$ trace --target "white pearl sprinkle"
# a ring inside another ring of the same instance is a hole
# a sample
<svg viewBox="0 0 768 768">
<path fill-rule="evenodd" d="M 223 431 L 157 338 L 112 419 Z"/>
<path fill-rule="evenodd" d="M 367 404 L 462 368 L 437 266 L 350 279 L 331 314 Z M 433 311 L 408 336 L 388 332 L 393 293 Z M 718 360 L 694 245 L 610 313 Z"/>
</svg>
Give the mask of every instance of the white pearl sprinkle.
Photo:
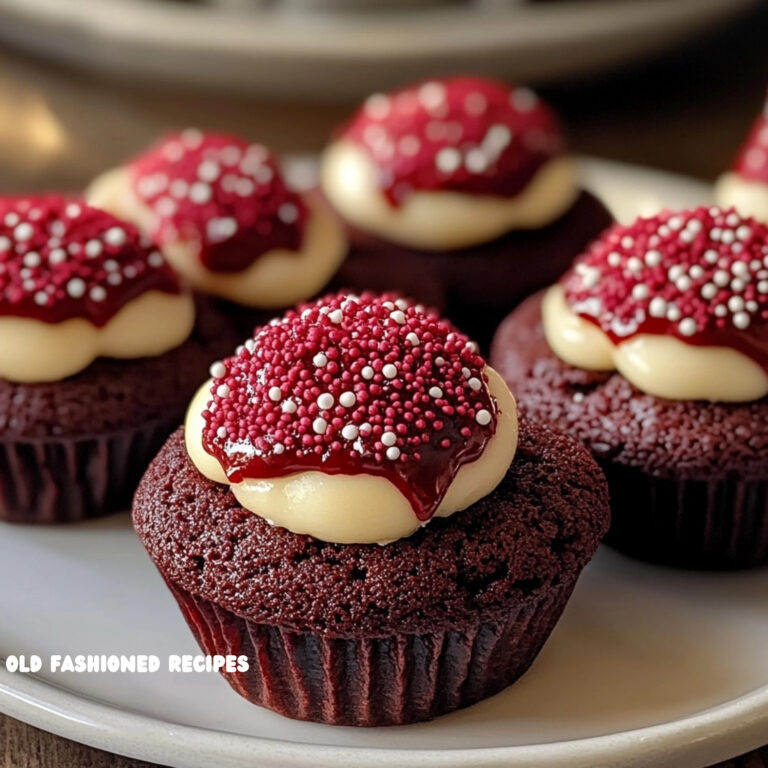
<svg viewBox="0 0 768 768">
<path fill-rule="evenodd" d="M 691 336 L 695 333 L 697 329 L 695 320 L 691 318 L 685 318 L 679 322 L 678 328 L 681 334 L 685 336 Z"/>
<path fill-rule="evenodd" d="M 225 383 L 223 383 L 218 386 L 216 391 L 216 395 L 221 398 L 225 398 L 229 396 L 230 392 L 229 386 Z"/>
<path fill-rule="evenodd" d="M 79 278 L 71 278 L 67 284 L 67 292 L 69 296 L 76 299 L 80 298 L 85 294 L 86 288 L 85 282 Z"/>
<path fill-rule="evenodd" d="M 348 408 L 353 406 L 356 402 L 356 397 L 354 393 L 350 391 L 342 392 L 339 398 L 339 403 L 344 407 Z"/>
<path fill-rule="evenodd" d="M 656 250 L 649 250 L 645 255 L 644 259 L 646 264 L 651 267 L 657 266 L 661 263 L 662 259 L 662 255 L 660 251 Z"/>
<path fill-rule="evenodd" d="M 320 435 L 325 434 L 328 425 L 326 420 L 321 417 L 317 417 L 313 422 L 312 426 L 315 433 Z"/>
<path fill-rule="evenodd" d="M 293 224 L 298 220 L 299 212 L 296 206 L 290 203 L 283 203 L 278 210 L 278 218 L 286 224 Z"/>
<path fill-rule="evenodd" d="M 399 447 L 393 446 L 387 449 L 386 453 L 386 457 L 390 460 L 394 461 L 399 459 L 401 453 Z"/>
<path fill-rule="evenodd" d="M 101 254 L 103 250 L 103 246 L 100 240 L 92 239 L 87 242 L 85 246 L 85 254 L 90 258 L 96 258 Z"/>
<path fill-rule="evenodd" d="M 468 380 L 468 384 L 472 390 L 477 391 L 483 386 L 481 380 L 476 377 L 473 377 Z"/>
<path fill-rule="evenodd" d="M 681 311 L 674 303 L 670 303 L 667 308 L 666 315 L 667 319 L 671 322 L 678 322 L 681 318 Z"/>
<path fill-rule="evenodd" d="M 0 252 L 5 252 L 10 249 L 12 244 L 10 239 L 6 236 L 0 236 Z"/>
<path fill-rule="evenodd" d="M 104 232 L 104 240 L 110 245 L 114 247 L 120 247 L 124 245 L 126 241 L 126 232 L 120 227 L 113 227 Z"/>
<path fill-rule="evenodd" d="M 26 241 L 32 238 L 34 234 L 34 227 L 27 221 L 16 226 L 14 230 L 14 236 L 17 241 Z"/>
<path fill-rule="evenodd" d="M 383 366 L 382 370 L 382 374 L 388 379 L 392 379 L 396 377 L 397 373 L 397 369 L 394 364 L 389 363 Z"/>
<path fill-rule="evenodd" d="M 734 313 L 738 312 L 744 309 L 745 304 L 744 299 L 740 296 L 733 296 L 729 298 L 727 305 L 729 310 Z"/>
<path fill-rule="evenodd" d="M 209 369 L 209 373 L 212 378 L 221 378 L 226 375 L 227 369 L 223 362 L 217 361 L 212 363 Z"/>
<path fill-rule="evenodd" d="M 91 300 L 98 302 L 105 301 L 107 294 L 106 289 L 101 286 L 94 286 L 89 293 Z"/>
<path fill-rule="evenodd" d="M 317 367 L 323 367 L 327 364 L 328 360 L 325 354 L 319 351 L 313 358 L 313 364 Z"/>
<path fill-rule="evenodd" d="M 282 412 L 288 414 L 292 414 L 296 412 L 298 407 L 296 403 L 292 400 L 285 400 L 281 405 Z"/>
<path fill-rule="evenodd" d="M 225 217 L 221 218 L 214 218 L 208 221 L 206 229 L 208 236 L 213 242 L 220 242 L 233 236 L 237 230 L 237 223 L 235 219 L 231 217 Z"/>
<path fill-rule="evenodd" d="M 409 332 L 406 337 L 406 340 L 413 346 L 419 346 L 420 342 L 419 337 L 413 332 Z"/>
<path fill-rule="evenodd" d="M 737 312 L 733 318 L 733 323 L 736 328 L 743 330 L 749 327 L 751 320 L 750 316 L 745 312 Z"/>
<path fill-rule="evenodd" d="M 318 406 L 321 410 L 327 410 L 333 407 L 335 401 L 333 396 L 329 393 L 324 393 L 319 395 L 316 402 Z"/>
<path fill-rule="evenodd" d="M 393 321 L 400 325 L 405 324 L 405 317 L 404 313 L 400 310 L 396 310 L 391 312 L 389 316 Z"/>
<path fill-rule="evenodd" d="M 283 454 L 285 450 L 285 446 L 281 443 L 275 443 L 272 448 L 272 450 L 275 455 L 279 455 Z"/>
<path fill-rule="evenodd" d="M 486 426 L 490 423 L 492 419 L 492 415 L 488 410 L 484 409 L 480 409 L 477 413 L 475 418 L 478 424 L 482 426 Z"/>
<path fill-rule="evenodd" d="M 649 297 L 649 290 L 648 286 L 642 283 L 638 283 L 633 287 L 632 292 L 632 297 L 637 300 L 643 300 Z"/>
<path fill-rule="evenodd" d="M 227 430 L 225 426 L 220 426 L 217 430 L 217 437 L 220 439 L 225 439 L 228 435 Z"/>
<path fill-rule="evenodd" d="M 210 185 L 201 181 L 199 181 L 194 183 L 190 186 L 188 195 L 191 202 L 195 204 L 200 205 L 207 203 L 212 197 L 212 189 Z"/>
<path fill-rule="evenodd" d="M 274 402 L 279 402 L 282 398 L 282 392 L 279 386 L 273 386 L 269 389 L 268 394 L 269 398 Z"/>
<path fill-rule="evenodd" d="M 351 424 L 346 424 L 342 429 L 341 433 L 343 438 L 347 440 L 354 440 L 359 436 L 359 431 L 356 426 Z"/>
<path fill-rule="evenodd" d="M 391 432 L 384 432 L 381 437 L 381 441 L 384 446 L 391 446 L 395 445 L 397 439 L 395 433 Z"/>
<path fill-rule="evenodd" d="M 450 174 L 456 171 L 461 166 L 461 155 L 457 149 L 447 147 L 440 150 L 435 157 L 435 163 L 438 170 L 445 174 Z"/>
<path fill-rule="evenodd" d="M 328 318 L 332 323 L 337 324 L 341 323 L 343 319 L 343 313 L 341 309 L 336 309 L 328 314 Z"/>
<path fill-rule="evenodd" d="M 197 174 L 200 179 L 207 182 L 213 182 L 217 180 L 221 173 L 221 169 L 218 164 L 210 160 L 206 160 L 200 164 L 197 170 Z"/>
<path fill-rule="evenodd" d="M 370 366 L 366 366 L 361 370 L 361 375 L 364 379 L 369 380 L 373 378 L 375 374 L 374 369 Z"/>
<path fill-rule="evenodd" d="M 717 295 L 718 291 L 717 287 L 712 283 L 705 283 L 701 288 L 701 295 L 704 299 L 709 300 L 713 299 Z"/>
<path fill-rule="evenodd" d="M 714 274 L 712 278 L 713 282 L 719 287 L 723 287 L 729 284 L 731 277 L 729 273 L 724 270 L 717 270 Z"/>
<path fill-rule="evenodd" d="M 439 399 L 443 396 L 443 392 L 441 388 L 436 386 L 432 386 L 428 392 L 429 396 L 435 399 Z"/>
</svg>

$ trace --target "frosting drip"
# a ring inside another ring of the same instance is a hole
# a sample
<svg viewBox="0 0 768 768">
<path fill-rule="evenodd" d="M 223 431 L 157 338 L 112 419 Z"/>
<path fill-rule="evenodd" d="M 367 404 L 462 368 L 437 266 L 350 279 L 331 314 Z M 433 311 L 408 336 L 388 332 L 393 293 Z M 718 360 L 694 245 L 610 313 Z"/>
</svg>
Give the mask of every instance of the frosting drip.
<svg viewBox="0 0 768 768">
<path fill-rule="evenodd" d="M 474 345 L 453 326 L 407 301 L 391 295 L 365 296 L 331 296 L 291 312 L 261 329 L 234 357 L 212 367 L 211 399 L 204 413 L 203 448 L 217 459 L 230 482 L 286 476 L 308 470 L 347 475 L 367 474 L 384 477 L 400 490 L 421 522 L 432 517 L 460 468 L 480 457 L 497 427 L 497 405 L 488 388 L 483 359 L 476 353 Z"/>
<path fill-rule="evenodd" d="M 182 240 L 193 243 L 203 266 L 212 272 L 239 272 L 244 270 L 263 254 L 276 250 L 299 251 L 302 245 L 308 210 L 301 197 L 287 187 L 270 152 L 261 145 L 248 143 L 237 137 L 188 130 L 169 137 L 130 163 L 131 188 L 141 203 L 152 211 L 154 218 L 154 239 L 162 246 Z"/>
<path fill-rule="evenodd" d="M 125 305 L 142 294 L 152 291 L 179 295 L 180 287 L 177 279 L 163 257 L 136 228 L 82 202 L 55 196 L 0 199 L 0 315 L 57 323 L 77 318 L 86 320 L 94 326 L 102 327 Z"/>
<path fill-rule="evenodd" d="M 664 212 L 655 217 L 639 219 L 630 226 L 616 225 L 605 234 L 563 279 L 566 300 L 573 312 L 596 325 L 617 345 L 639 335 L 670 335 L 687 344 L 711 347 L 726 347 L 747 355 L 768 372 L 768 227 L 752 219 L 741 217 L 733 210 L 704 207 L 680 213 Z"/>
<path fill-rule="evenodd" d="M 367 152 L 376 165 L 376 184 L 391 205 L 398 206 L 415 190 L 438 190 L 506 197 L 518 196 L 545 163 L 565 152 L 564 140 L 557 120 L 552 110 L 527 89 L 510 87 L 491 80 L 472 77 L 457 77 L 430 81 L 386 95 L 378 94 L 370 97 L 341 133 L 342 138 L 355 142 Z"/>
</svg>

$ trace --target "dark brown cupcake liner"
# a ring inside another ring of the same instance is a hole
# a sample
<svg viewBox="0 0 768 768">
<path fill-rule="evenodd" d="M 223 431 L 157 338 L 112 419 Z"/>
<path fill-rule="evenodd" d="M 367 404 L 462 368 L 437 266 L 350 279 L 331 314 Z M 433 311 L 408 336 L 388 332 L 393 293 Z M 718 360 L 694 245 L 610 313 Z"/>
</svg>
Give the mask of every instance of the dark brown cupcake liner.
<svg viewBox="0 0 768 768">
<path fill-rule="evenodd" d="M 748 568 L 768 564 L 768 481 L 731 478 L 685 479 L 652 477 L 637 469 L 603 461 L 601 465 L 609 482 L 612 510 L 612 524 L 605 543 L 633 557 L 662 564 L 688 568 L 720 570 Z"/>
<path fill-rule="evenodd" d="M 251 622 L 167 582 L 202 650 L 209 655 L 245 655 L 249 662 L 248 672 L 222 673 L 234 690 L 253 703 L 289 717 L 335 725 L 374 726 L 399 725 L 422 721 L 471 705 L 504 689 L 528 670 L 558 620 L 573 589 L 574 582 L 541 589 L 522 599 L 503 620 L 479 622 L 467 631 L 446 630 L 423 634 L 403 634 L 386 637 L 358 638 L 329 637 Z"/>
<path fill-rule="evenodd" d="M 4 436 L 0 438 L 0 520 L 21 523 L 47 524 L 73 522 L 128 508 L 134 491 L 143 472 L 171 431 L 178 425 L 179 418 L 157 421 L 109 434 L 78 437 L 27 438 Z"/>
</svg>

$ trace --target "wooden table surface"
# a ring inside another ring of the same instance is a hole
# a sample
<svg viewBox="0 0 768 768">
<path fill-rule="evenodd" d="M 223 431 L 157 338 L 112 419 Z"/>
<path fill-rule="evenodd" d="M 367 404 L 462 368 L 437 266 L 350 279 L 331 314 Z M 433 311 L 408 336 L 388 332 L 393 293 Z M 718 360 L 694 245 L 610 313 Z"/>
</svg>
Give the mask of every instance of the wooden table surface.
<svg viewBox="0 0 768 768">
<path fill-rule="evenodd" d="M 219 91 L 206 93 L 105 82 L 93 74 L 85 75 L 34 62 L 14 52 L 0 49 L 0 192 L 52 188 L 80 189 L 95 173 L 116 163 L 171 126 L 194 125 L 237 132 L 256 137 L 282 153 L 318 150 L 330 130 L 349 112 L 349 104 L 301 104 L 266 102 Z M 574 83 L 541 89 L 562 112 L 575 148 L 583 153 L 658 167 L 712 180 L 726 165 L 759 107 L 768 79 L 768 3 L 750 15 L 655 62 Z M 0 768 L 153 768 L 147 764 L 109 754 L 58 738 L 0 715 Z M 768 768 L 767 747 L 723 764 L 717 768 Z"/>
</svg>

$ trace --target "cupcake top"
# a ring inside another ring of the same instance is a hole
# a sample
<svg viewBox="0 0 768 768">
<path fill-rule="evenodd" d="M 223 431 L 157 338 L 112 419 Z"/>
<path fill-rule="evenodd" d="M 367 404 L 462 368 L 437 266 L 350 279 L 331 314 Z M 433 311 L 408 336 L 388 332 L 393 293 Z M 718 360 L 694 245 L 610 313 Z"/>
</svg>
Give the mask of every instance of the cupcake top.
<svg viewBox="0 0 768 768">
<path fill-rule="evenodd" d="M 637 388 L 648 393 L 673 399 L 744 401 L 758 399 L 768 394 L 768 227 L 731 210 L 703 207 L 688 211 L 663 213 L 609 229 L 544 298 L 543 317 L 547 338 L 554 351 L 567 362 L 585 369 L 617 369 Z"/>
<path fill-rule="evenodd" d="M 181 344 L 189 334 L 193 320 L 193 303 L 162 255 L 133 226 L 77 200 L 54 196 L 0 199 L 0 337 L 0 377 L 15 381 L 53 381 L 83 370 L 96 356 L 133 357 L 155 355 Z"/>
<path fill-rule="evenodd" d="M 509 87 L 495 81 L 470 76 L 430 80 L 392 93 L 371 96 L 338 135 L 323 157 L 323 189 L 333 204 L 350 223 L 394 241 L 427 249 L 448 250 L 493 240 L 511 229 L 540 227 L 560 216 L 572 204 L 577 190 L 573 163 L 566 155 L 565 141 L 553 111 L 528 89 Z M 456 224 L 451 217 L 459 216 L 463 220 Z"/>
<path fill-rule="evenodd" d="M 202 389 L 189 409 L 186 446 L 199 471 L 216 481 L 229 483 L 242 506 L 288 529 L 338 543 L 385 542 L 408 535 L 436 515 L 444 516 L 466 507 L 492 490 L 506 473 L 515 451 L 517 428 L 515 402 L 504 384 L 477 353 L 475 346 L 451 325 L 412 302 L 390 295 L 330 296 L 292 312 L 264 327 L 231 358 L 211 367 L 212 380 Z"/>
<path fill-rule="evenodd" d="M 716 186 L 716 195 L 719 204 L 724 207 L 736 207 L 740 213 L 768 222 L 768 94 L 761 112 L 754 122 L 746 139 L 736 157 L 731 170 L 720 177 Z"/>
<path fill-rule="evenodd" d="M 274 158 L 267 148 L 232 135 L 205 133 L 192 129 L 167 137 L 122 168 L 104 175 L 91 186 L 88 198 L 133 221 L 155 241 L 175 267 L 198 288 L 242 304 L 261 307 L 280 306 L 308 298 L 329 280 L 345 252 L 344 239 L 337 223 L 316 198 L 306 199 L 287 185 Z"/>
</svg>

